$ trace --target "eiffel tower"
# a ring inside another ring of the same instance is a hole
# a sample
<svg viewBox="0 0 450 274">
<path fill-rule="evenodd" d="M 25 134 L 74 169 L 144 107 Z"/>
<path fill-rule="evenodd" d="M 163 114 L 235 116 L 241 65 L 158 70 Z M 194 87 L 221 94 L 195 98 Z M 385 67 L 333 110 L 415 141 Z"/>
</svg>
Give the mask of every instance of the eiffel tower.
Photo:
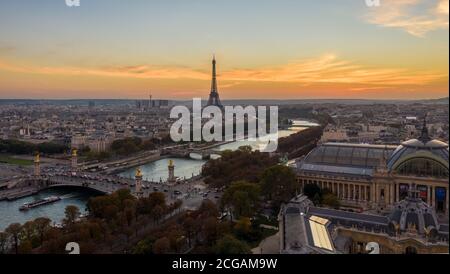
<svg viewBox="0 0 450 274">
<path fill-rule="evenodd" d="M 218 92 L 217 88 L 216 71 L 216 62 L 215 57 L 214 55 L 212 62 L 213 67 L 212 70 L 212 75 L 211 90 L 208 101 L 207 106 L 212 106 L 210 105 L 221 107 L 219 108 L 223 108 L 223 106 L 221 103 Z"/>
</svg>

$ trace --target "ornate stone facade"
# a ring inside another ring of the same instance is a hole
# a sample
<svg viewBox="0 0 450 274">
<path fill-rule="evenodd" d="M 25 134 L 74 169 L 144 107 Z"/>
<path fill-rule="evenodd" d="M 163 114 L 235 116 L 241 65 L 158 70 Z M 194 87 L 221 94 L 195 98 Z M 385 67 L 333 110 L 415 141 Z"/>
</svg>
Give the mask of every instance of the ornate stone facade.
<svg viewBox="0 0 450 274">
<path fill-rule="evenodd" d="M 396 203 L 404 199 L 413 185 L 417 186 L 420 198 L 435 209 L 439 213 L 448 215 L 449 205 L 449 183 L 448 179 L 449 159 L 448 144 L 435 140 L 428 140 L 426 131 L 421 138 L 407 141 L 398 146 L 369 145 L 363 144 L 333 143 L 326 143 L 319 146 L 312 151 L 305 157 L 296 163 L 297 178 L 301 189 L 308 184 L 315 184 L 323 189 L 327 188 L 335 194 L 340 199 L 343 206 L 351 207 L 356 209 L 376 209 L 382 211 L 390 210 Z"/>
</svg>

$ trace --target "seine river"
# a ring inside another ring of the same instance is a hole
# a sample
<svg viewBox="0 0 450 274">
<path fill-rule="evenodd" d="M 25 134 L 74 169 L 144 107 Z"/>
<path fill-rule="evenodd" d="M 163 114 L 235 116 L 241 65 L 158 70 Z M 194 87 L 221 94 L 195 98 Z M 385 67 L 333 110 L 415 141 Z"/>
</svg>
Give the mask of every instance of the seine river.
<svg viewBox="0 0 450 274">
<path fill-rule="evenodd" d="M 22 223 L 40 217 L 49 217 L 53 222 L 60 223 L 64 216 L 64 210 L 67 205 L 74 205 L 80 208 L 80 212 L 84 212 L 88 199 L 96 194 L 82 190 L 72 189 L 56 189 L 43 191 L 36 195 L 9 202 L 5 201 L 0 201 L 0 231 L 4 230 L 10 224 L 14 222 Z M 178 158 L 166 158 L 140 166 L 145 180 L 158 182 L 167 180 L 168 174 L 167 166 L 169 160 L 173 160 L 175 167 L 175 176 L 182 178 L 189 178 L 200 173 L 205 160 L 201 160 Z M 19 208 L 23 203 L 41 199 L 53 195 L 59 196 L 63 199 L 55 203 L 32 209 L 26 212 L 19 211 Z M 279 130 L 279 138 L 291 135 L 306 128 L 305 126 L 311 126 L 316 125 L 305 121 L 294 121 L 294 127 L 287 130 Z M 258 147 L 258 144 L 247 142 L 249 141 L 239 141 L 218 146 L 216 150 L 235 150 L 244 145 L 250 145 L 254 149 Z M 128 178 L 133 178 L 135 173 L 135 168 L 132 168 L 119 174 L 121 176 Z"/>
<path fill-rule="evenodd" d="M 3 231 L 9 224 L 17 222 L 22 224 L 29 220 L 33 220 L 39 217 L 49 217 L 53 222 L 60 223 L 64 216 L 64 211 L 66 206 L 71 205 L 77 206 L 82 214 L 85 212 L 85 209 L 88 199 L 96 194 L 92 192 L 75 188 L 60 188 L 56 189 L 51 189 L 45 190 L 35 195 L 12 201 L 0 201 L 0 231 Z M 45 198 L 50 196 L 58 196 L 62 198 L 60 201 L 39 207 L 26 211 L 19 211 L 19 207 L 25 203 Z"/>
</svg>

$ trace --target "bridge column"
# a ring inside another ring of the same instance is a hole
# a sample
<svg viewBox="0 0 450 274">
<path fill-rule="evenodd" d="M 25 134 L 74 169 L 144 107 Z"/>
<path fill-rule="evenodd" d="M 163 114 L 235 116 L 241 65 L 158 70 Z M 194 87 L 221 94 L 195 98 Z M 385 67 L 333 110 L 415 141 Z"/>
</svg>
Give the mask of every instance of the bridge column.
<svg viewBox="0 0 450 274">
<path fill-rule="evenodd" d="M 169 160 L 168 171 L 168 183 L 172 183 L 175 182 L 175 177 L 174 173 L 175 165 L 174 165 L 172 160 Z"/>
<path fill-rule="evenodd" d="M 40 175 L 40 155 L 41 154 L 37 153 L 34 160 L 34 175 L 35 177 L 39 177 Z"/>
<path fill-rule="evenodd" d="M 135 180 L 135 189 L 136 195 L 138 198 L 142 198 L 143 197 L 142 184 L 142 176 L 143 178 L 140 168 L 138 168 L 136 169 Z"/>
<path fill-rule="evenodd" d="M 73 148 L 75 149 L 72 149 L 71 160 L 71 166 L 72 172 L 76 172 L 78 170 L 77 155 L 77 149 Z"/>
</svg>

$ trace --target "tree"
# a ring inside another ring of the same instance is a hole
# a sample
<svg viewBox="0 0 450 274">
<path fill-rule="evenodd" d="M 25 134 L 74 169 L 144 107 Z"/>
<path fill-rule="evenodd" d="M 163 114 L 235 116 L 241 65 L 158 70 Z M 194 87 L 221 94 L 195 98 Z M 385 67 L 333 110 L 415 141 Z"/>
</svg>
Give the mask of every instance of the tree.
<svg viewBox="0 0 450 274">
<path fill-rule="evenodd" d="M 183 228 L 185 232 L 185 234 L 188 240 L 188 244 L 190 248 L 192 244 L 192 239 L 194 236 L 196 229 L 196 223 L 194 219 L 191 217 L 189 216 L 185 218 L 183 224 Z"/>
<path fill-rule="evenodd" d="M 13 241 L 14 249 L 16 254 L 18 254 L 19 238 L 19 236 L 22 230 L 22 227 L 20 223 L 12 223 L 14 224 L 10 224 L 5 230 L 5 232 L 9 234 Z"/>
<path fill-rule="evenodd" d="M 50 227 L 51 221 L 49 218 L 41 217 L 36 219 L 35 219 L 34 223 L 35 223 L 36 232 L 38 236 L 39 240 L 39 244 L 42 245 L 44 238 L 45 233 Z"/>
<path fill-rule="evenodd" d="M 306 184 L 303 189 L 303 193 L 311 200 L 313 200 L 316 195 L 317 194 L 321 195 L 321 191 L 320 187 L 316 184 Z"/>
<path fill-rule="evenodd" d="M 157 206 L 154 206 L 151 212 L 151 215 L 156 223 L 159 223 L 159 220 L 163 217 L 164 213 L 164 209 L 159 205 L 155 205 Z"/>
<path fill-rule="evenodd" d="M 199 208 L 198 211 L 199 214 L 206 218 L 207 217 L 218 217 L 219 215 L 219 213 L 217 207 L 215 203 L 208 199 L 204 200 L 203 199 L 202 203 Z"/>
<path fill-rule="evenodd" d="M 124 214 L 126 218 L 127 222 L 127 225 L 130 226 L 135 218 L 136 214 L 136 208 L 134 206 L 130 205 L 131 206 L 127 206 L 124 210 Z"/>
<path fill-rule="evenodd" d="M 253 216 L 256 211 L 258 207 L 258 203 L 260 196 L 260 188 L 257 184 L 251 183 L 244 181 L 238 181 L 232 183 L 226 190 L 223 195 L 221 200 L 221 204 L 223 207 L 230 206 L 233 208 L 234 214 L 237 217 L 244 216 L 249 217 Z"/>
<path fill-rule="evenodd" d="M 154 245 L 153 246 L 153 252 L 156 254 L 165 254 L 169 252 L 170 248 L 170 242 L 168 238 L 166 236 L 155 241 Z"/>
<path fill-rule="evenodd" d="M 67 225 L 73 225 L 79 216 L 80 215 L 80 211 L 78 207 L 73 205 L 68 205 L 65 209 L 65 216 L 64 223 Z"/>
<path fill-rule="evenodd" d="M 209 217 L 203 222 L 202 231 L 204 238 L 206 241 L 206 243 L 210 244 L 215 243 L 219 236 L 219 224 L 217 218 L 213 217 Z"/>
<path fill-rule="evenodd" d="M 315 205 L 320 205 L 321 203 L 321 198 L 320 193 L 316 193 L 313 198 L 312 201 L 314 204 Z"/>
<path fill-rule="evenodd" d="M 240 219 L 239 219 L 235 225 L 234 228 L 235 231 L 237 236 L 240 237 L 239 235 L 244 236 L 250 233 L 252 229 L 252 223 L 250 219 L 251 218 L 244 217 Z"/>
<path fill-rule="evenodd" d="M 171 211 L 175 211 L 181 208 L 181 207 L 183 203 L 183 201 L 179 199 L 178 199 L 172 204 L 171 209 Z"/>
<path fill-rule="evenodd" d="M 36 230 L 36 226 L 34 222 L 35 221 L 27 221 L 22 227 L 22 235 L 25 237 L 21 237 L 25 240 L 30 242 L 28 243 L 32 243 L 35 235 Z"/>
<path fill-rule="evenodd" d="M 136 152 L 140 150 L 140 146 L 142 143 L 142 139 L 141 139 L 137 137 L 132 137 L 134 138 L 128 138 L 116 140 L 111 144 L 111 149 L 116 153 L 120 155 L 129 155 Z"/>
<path fill-rule="evenodd" d="M 1 232 L 0 230 L 0 254 L 4 254 L 5 253 L 7 248 L 8 238 L 9 238 L 7 233 L 5 232 Z"/>
<path fill-rule="evenodd" d="M 239 240 L 232 236 L 227 234 L 220 239 L 218 241 L 214 249 L 215 249 L 216 253 L 219 254 L 234 254 L 232 255 L 239 254 L 250 254 L 251 252 L 250 248 L 249 247 L 246 243 Z"/>
<path fill-rule="evenodd" d="M 27 254 L 31 253 L 32 249 L 32 244 L 30 240 L 25 240 L 21 242 L 18 248 L 19 248 L 19 252 L 22 254 Z"/>
<path fill-rule="evenodd" d="M 269 153 L 264 153 L 257 151 L 252 151 L 245 147 L 234 151 L 224 151 L 220 158 L 208 161 L 204 166 L 202 170 L 202 175 L 205 176 L 205 183 L 217 187 L 227 186 L 235 181 L 242 180 L 254 183 L 257 183 L 264 169 L 277 163 L 278 159 L 276 157 L 272 157 Z"/>
<path fill-rule="evenodd" d="M 332 193 L 325 193 L 327 194 L 323 194 L 321 203 L 324 205 L 325 205 L 338 209 L 340 205 L 339 198 L 338 200 L 337 196 Z"/>
<path fill-rule="evenodd" d="M 288 201 L 294 196 L 297 191 L 297 186 L 296 175 L 290 167 L 281 165 L 275 165 L 265 170 L 261 178 L 261 186 L 262 192 L 268 199 L 273 201 L 273 204 L 277 210 L 282 203 Z"/>
<path fill-rule="evenodd" d="M 175 253 L 179 253 L 184 243 L 185 238 L 182 231 L 176 226 L 175 228 L 171 230 L 168 234 L 168 238 L 170 242 L 170 247 Z"/>
<path fill-rule="evenodd" d="M 164 193 L 160 192 L 153 192 L 149 194 L 147 201 L 147 207 L 151 209 L 152 208 L 158 205 L 164 209 L 166 208 L 166 199 Z"/>
<path fill-rule="evenodd" d="M 150 237 L 143 240 L 139 241 L 133 251 L 134 254 L 153 254 L 153 249 L 155 240 L 151 237 Z"/>
</svg>

